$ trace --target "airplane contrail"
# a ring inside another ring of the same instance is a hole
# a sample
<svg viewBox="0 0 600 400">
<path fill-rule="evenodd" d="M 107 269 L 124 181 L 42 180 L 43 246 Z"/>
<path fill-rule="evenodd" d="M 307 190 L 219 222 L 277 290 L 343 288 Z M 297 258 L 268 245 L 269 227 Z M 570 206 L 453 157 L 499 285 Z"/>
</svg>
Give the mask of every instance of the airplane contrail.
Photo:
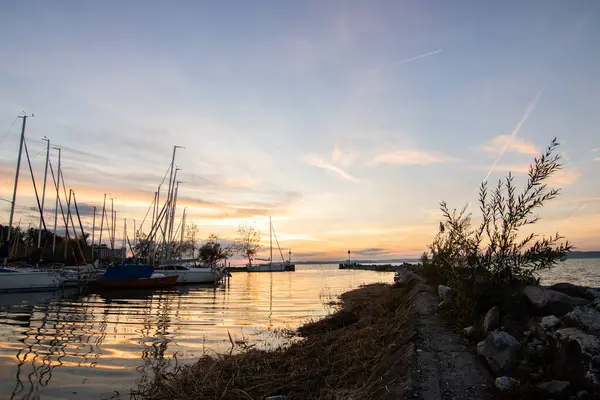
<svg viewBox="0 0 600 400">
<path fill-rule="evenodd" d="M 399 61 L 396 62 L 392 62 L 389 66 L 389 67 L 393 67 L 407 63 L 423 58 L 437 54 L 441 53 L 444 50 L 440 49 L 439 49 L 434 51 L 420 55 L 414 57 Z"/>
<path fill-rule="evenodd" d="M 535 108 L 538 101 L 542 94 L 545 89 L 545 87 L 538 92 L 533 101 L 528 105 L 524 114 L 513 130 L 510 136 L 506 141 L 500 153 L 492 165 L 489 171 L 483 181 L 486 182 L 494 169 L 504 154 L 507 148 L 510 143 L 517 135 L 521 128 Z"/>
<path fill-rule="evenodd" d="M 406 59 L 390 63 L 387 65 L 383 67 L 374 69 L 370 71 L 371 74 L 379 72 L 385 69 L 390 69 L 400 65 L 404 64 L 423 58 L 431 56 L 440 53 L 444 50 L 440 49 L 439 49 L 434 51 L 423 54 Z"/>
</svg>

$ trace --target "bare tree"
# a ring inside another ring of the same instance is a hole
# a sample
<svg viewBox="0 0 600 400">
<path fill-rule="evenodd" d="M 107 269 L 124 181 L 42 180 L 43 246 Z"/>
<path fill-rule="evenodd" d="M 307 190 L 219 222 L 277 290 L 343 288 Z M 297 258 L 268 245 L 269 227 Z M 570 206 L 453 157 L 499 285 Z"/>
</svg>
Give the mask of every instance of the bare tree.
<svg viewBox="0 0 600 400">
<path fill-rule="evenodd" d="M 199 229 L 197 225 L 196 224 L 192 224 L 187 227 L 186 232 L 186 241 L 190 244 L 191 248 L 191 257 L 194 258 L 195 256 L 196 247 L 197 239 L 199 235 Z"/>
<path fill-rule="evenodd" d="M 239 225 L 237 229 L 238 237 L 236 241 L 233 246 L 236 252 L 245 258 L 248 259 L 249 265 L 252 265 L 252 258 L 256 255 L 257 251 L 263 246 L 260 243 L 261 235 L 260 237 L 260 232 L 253 228 L 246 225 Z"/>
</svg>

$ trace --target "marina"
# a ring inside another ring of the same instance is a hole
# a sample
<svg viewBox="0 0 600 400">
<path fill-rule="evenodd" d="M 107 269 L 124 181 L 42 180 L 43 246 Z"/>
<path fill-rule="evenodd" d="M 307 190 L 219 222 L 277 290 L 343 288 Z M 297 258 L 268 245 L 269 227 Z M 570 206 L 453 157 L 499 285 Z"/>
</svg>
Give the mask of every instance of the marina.
<svg viewBox="0 0 600 400">
<path fill-rule="evenodd" d="M 165 289 L 100 290 L 90 289 L 89 293 L 79 294 L 76 289 L 52 292 L 0 294 L 0 398 L 21 399 L 39 397 L 45 399 L 110 398 L 117 390 L 124 399 L 139 380 L 152 375 L 153 368 L 176 356 L 180 363 L 189 363 L 206 352 L 227 352 L 231 350 L 230 334 L 234 341 L 247 342 L 263 348 L 275 347 L 289 340 L 282 330 L 293 329 L 308 320 L 326 315 L 332 309 L 328 303 L 341 293 L 364 284 L 379 282 L 392 283 L 392 274 L 366 271 L 339 271 L 335 266 L 302 265 L 293 273 L 250 273 L 236 274 L 229 285 L 214 287 L 210 285 L 179 285 Z"/>
</svg>

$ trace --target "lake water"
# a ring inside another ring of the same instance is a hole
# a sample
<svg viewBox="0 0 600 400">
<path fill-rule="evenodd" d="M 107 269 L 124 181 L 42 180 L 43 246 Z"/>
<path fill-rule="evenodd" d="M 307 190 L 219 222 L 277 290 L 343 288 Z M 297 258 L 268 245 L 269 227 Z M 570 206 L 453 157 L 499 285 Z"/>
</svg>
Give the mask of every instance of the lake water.
<svg viewBox="0 0 600 400">
<path fill-rule="evenodd" d="M 0 295 L 0 398 L 21 399 L 106 399 L 118 393 L 125 399 L 140 377 L 149 374 L 158 360 L 175 356 L 181 362 L 191 362 L 206 351 L 227 352 L 231 347 L 229 333 L 234 340 L 246 339 L 266 348 L 282 343 L 282 336 L 277 334 L 278 329 L 293 329 L 308 320 L 326 315 L 330 310 L 327 303 L 343 292 L 368 283 L 393 281 L 393 274 L 368 271 L 339 270 L 336 266 L 305 265 L 297 267 L 297 272 L 273 273 L 234 273 L 228 285 L 221 287 L 182 286 L 172 290 L 141 291 L 113 294 L 41 293 Z M 564 266 L 543 275 L 543 284 L 566 281 L 600 287 L 600 259 L 569 260 Z"/>
<path fill-rule="evenodd" d="M 191 361 L 206 351 L 230 351 L 229 333 L 234 341 L 245 338 L 264 347 L 276 346 L 284 339 L 274 331 L 278 329 L 293 329 L 309 319 L 320 317 L 330 312 L 327 303 L 337 295 L 363 284 L 378 282 L 393 282 L 393 274 L 367 271 L 338 270 L 336 266 L 306 266 L 297 266 L 297 272 L 271 273 L 234 273 L 228 285 L 221 287 L 181 286 L 173 290 L 133 291 L 129 293 L 99 294 L 47 293 L 0 295 L 0 398 L 23 399 L 106 399 L 118 391 L 122 398 L 129 398 L 128 393 L 142 375 L 149 374 L 157 359 L 177 356 L 178 360 Z"/>
</svg>

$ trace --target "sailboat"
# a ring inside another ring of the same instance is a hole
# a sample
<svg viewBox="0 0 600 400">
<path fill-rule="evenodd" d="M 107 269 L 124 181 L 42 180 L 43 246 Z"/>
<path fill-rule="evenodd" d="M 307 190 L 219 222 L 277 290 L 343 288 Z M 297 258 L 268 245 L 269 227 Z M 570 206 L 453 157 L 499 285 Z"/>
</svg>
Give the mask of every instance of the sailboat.
<svg viewBox="0 0 600 400">
<path fill-rule="evenodd" d="M 269 216 L 270 238 L 270 256 L 268 260 L 261 260 L 264 261 L 268 261 L 267 263 L 255 264 L 249 264 L 247 267 L 247 272 L 276 272 L 291 271 L 295 271 L 295 265 L 291 263 L 291 250 L 290 253 L 290 257 L 287 261 L 282 258 L 282 262 L 273 263 L 273 237 L 274 231 L 271 219 Z M 277 247 L 281 255 L 281 251 L 276 235 Z"/>
</svg>

